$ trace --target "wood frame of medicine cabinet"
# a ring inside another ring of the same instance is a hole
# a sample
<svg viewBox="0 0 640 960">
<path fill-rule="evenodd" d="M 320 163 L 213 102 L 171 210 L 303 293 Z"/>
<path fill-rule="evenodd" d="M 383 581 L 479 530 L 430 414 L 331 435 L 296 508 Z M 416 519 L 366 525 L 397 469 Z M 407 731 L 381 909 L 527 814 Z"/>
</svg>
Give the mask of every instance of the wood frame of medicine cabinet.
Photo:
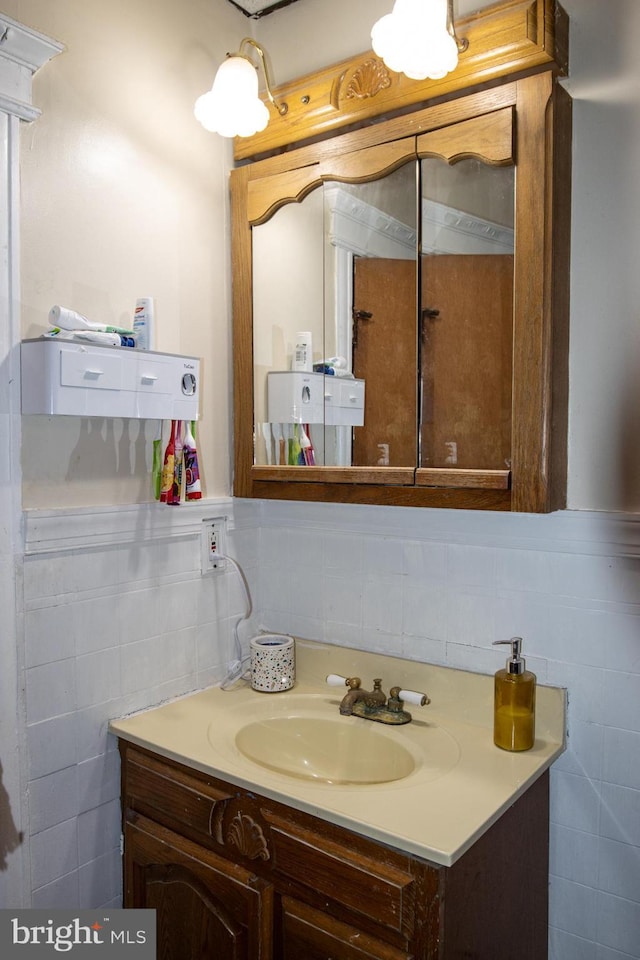
<svg viewBox="0 0 640 960">
<path fill-rule="evenodd" d="M 287 104 L 287 112 L 281 116 L 272 102 L 262 96 L 271 118 L 265 129 L 247 138 L 235 138 L 234 157 L 238 161 L 265 155 L 311 138 L 326 137 L 383 116 L 388 117 L 412 107 L 467 93 L 475 86 L 494 84 L 508 77 L 522 76 L 552 67 L 560 74 L 568 73 L 569 22 L 565 11 L 556 0 L 504 0 L 455 22 L 458 39 L 468 41 L 468 46 L 460 55 L 456 69 L 441 79 L 416 81 L 389 70 L 371 50 L 277 87 L 273 91 L 275 102 Z"/>
<path fill-rule="evenodd" d="M 566 486 L 571 138 L 571 100 L 549 70 L 427 107 L 405 115 L 236 168 L 231 176 L 234 351 L 235 454 L 234 494 L 238 497 L 434 507 L 547 512 L 565 506 Z M 332 180 L 343 156 L 350 155 L 349 181 L 369 178 L 365 163 L 357 170 L 358 151 L 363 159 L 376 146 L 389 152 L 389 171 L 397 165 L 410 139 L 455 124 L 508 109 L 512 109 L 517 180 L 515 226 L 511 471 L 426 470 L 421 468 L 349 467 L 298 467 L 254 465 L 252 330 L 252 225 L 263 221 L 282 204 L 300 199 L 322 180 L 322 171 Z"/>
</svg>

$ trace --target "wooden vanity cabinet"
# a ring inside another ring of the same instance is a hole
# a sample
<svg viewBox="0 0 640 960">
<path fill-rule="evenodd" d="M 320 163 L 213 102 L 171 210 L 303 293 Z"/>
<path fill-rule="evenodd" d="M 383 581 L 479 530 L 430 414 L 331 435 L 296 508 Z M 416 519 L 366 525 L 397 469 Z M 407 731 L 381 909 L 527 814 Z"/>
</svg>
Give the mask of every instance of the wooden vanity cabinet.
<svg viewBox="0 0 640 960">
<path fill-rule="evenodd" d="M 324 820 L 164 758 L 121 740 L 124 853 L 124 907 L 154 908 L 157 912 L 158 956 L 168 960 L 481 960 L 542 960 L 547 957 L 548 813 L 548 773 L 543 774 L 452 867 L 443 867 L 335 825 Z M 402 819 L 402 793 L 397 791 L 398 819 Z M 363 810 L 366 814 L 366 792 L 363 788 Z"/>
</svg>

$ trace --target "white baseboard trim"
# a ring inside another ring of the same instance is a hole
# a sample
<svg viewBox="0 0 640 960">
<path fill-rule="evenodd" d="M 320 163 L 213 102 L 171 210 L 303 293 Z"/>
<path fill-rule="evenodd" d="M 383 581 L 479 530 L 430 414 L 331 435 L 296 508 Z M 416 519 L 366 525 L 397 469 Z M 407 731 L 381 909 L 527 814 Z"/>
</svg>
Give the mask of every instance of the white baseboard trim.
<svg viewBox="0 0 640 960">
<path fill-rule="evenodd" d="M 262 500 L 251 501 L 259 527 L 301 528 L 329 533 L 346 533 L 412 540 L 441 541 L 449 543 L 579 554 L 615 556 L 640 559 L 640 515 L 609 512 L 566 510 L 544 515 L 501 512 L 376 506 L 329 503 L 310 503 Z M 236 513 L 241 519 L 245 501 L 236 500 Z"/>
<path fill-rule="evenodd" d="M 203 519 L 227 517 L 229 528 L 233 529 L 233 498 L 225 497 L 207 499 L 174 506 L 156 503 L 148 503 L 45 510 L 28 510 L 23 512 L 24 556 L 30 556 L 117 544 L 137 543 L 143 541 L 172 539 L 178 537 L 199 536 Z"/>
</svg>

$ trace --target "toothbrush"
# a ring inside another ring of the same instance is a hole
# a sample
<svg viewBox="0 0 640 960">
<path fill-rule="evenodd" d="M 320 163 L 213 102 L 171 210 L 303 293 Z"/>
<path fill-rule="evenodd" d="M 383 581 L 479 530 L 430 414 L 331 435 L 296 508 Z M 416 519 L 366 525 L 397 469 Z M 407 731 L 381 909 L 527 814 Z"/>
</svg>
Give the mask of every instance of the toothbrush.
<svg viewBox="0 0 640 960">
<path fill-rule="evenodd" d="M 185 482 L 185 497 L 187 501 L 201 499 L 202 495 L 198 460 L 195 437 L 195 421 L 185 423 L 184 452 Z"/>
<path fill-rule="evenodd" d="M 288 425 L 289 438 L 288 453 L 288 464 L 294 466 L 299 465 L 299 459 L 301 452 L 301 450 L 298 437 L 297 424 Z"/>
<path fill-rule="evenodd" d="M 283 423 L 282 426 L 283 433 L 284 455 L 282 458 L 283 464 L 288 465 L 290 462 L 292 433 L 292 425 L 287 423 Z"/>
<path fill-rule="evenodd" d="M 172 488 L 174 472 L 175 454 L 175 443 L 176 421 L 171 422 L 171 431 L 170 438 L 165 451 L 164 462 L 162 474 L 160 501 L 164 503 L 170 502 L 170 496 Z"/>
<path fill-rule="evenodd" d="M 301 442 L 301 434 L 304 432 L 301 424 L 294 427 L 294 433 L 296 441 L 297 447 L 297 456 L 296 461 L 297 465 L 305 465 L 305 460 L 304 453 Z"/>
<path fill-rule="evenodd" d="M 311 466 L 315 465 L 315 460 L 313 447 L 307 432 L 309 426 L 307 425 L 300 424 L 299 429 L 300 434 L 299 441 L 304 459 L 304 465 Z"/>
<path fill-rule="evenodd" d="M 282 429 L 280 423 L 271 423 L 271 429 L 274 442 L 274 452 L 276 465 L 280 465 L 283 459 L 282 455 L 284 447 L 284 443 L 282 435 Z"/>
<path fill-rule="evenodd" d="M 272 465 L 271 433 L 271 425 L 267 422 L 261 424 L 261 430 L 265 443 L 267 464 Z"/>
<path fill-rule="evenodd" d="M 173 505 L 179 505 L 181 501 L 183 462 L 183 448 L 182 421 L 176 421 L 174 465 L 174 471 L 171 491 L 169 496 L 167 502 Z"/>
<path fill-rule="evenodd" d="M 153 442 L 152 480 L 152 487 L 155 499 L 160 501 L 162 476 L 162 438 L 163 420 L 158 423 L 157 435 Z"/>
</svg>

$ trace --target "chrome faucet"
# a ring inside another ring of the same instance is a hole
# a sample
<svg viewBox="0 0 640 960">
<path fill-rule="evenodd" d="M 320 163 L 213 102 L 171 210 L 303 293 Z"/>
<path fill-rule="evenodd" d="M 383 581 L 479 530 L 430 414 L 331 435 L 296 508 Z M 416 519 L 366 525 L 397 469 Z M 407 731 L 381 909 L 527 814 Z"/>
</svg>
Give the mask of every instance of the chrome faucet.
<svg viewBox="0 0 640 960">
<path fill-rule="evenodd" d="M 430 703 L 428 696 L 422 693 L 402 689 L 398 686 L 392 687 L 388 698 L 382 690 L 382 679 L 373 679 L 374 688 L 371 692 L 361 688 L 361 681 L 359 677 L 347 678 L 331 673 L 326 679 L 327 684 L 334 686 L 348 686 L 348 691 L 341 701 L 339 709 L 341 715 L 352 715 L 379 722 L 390 724 L 402 724 L 410 722 L 413 716 L 404 709 L 404 701 L 423 706 Z"/>
</svg>

